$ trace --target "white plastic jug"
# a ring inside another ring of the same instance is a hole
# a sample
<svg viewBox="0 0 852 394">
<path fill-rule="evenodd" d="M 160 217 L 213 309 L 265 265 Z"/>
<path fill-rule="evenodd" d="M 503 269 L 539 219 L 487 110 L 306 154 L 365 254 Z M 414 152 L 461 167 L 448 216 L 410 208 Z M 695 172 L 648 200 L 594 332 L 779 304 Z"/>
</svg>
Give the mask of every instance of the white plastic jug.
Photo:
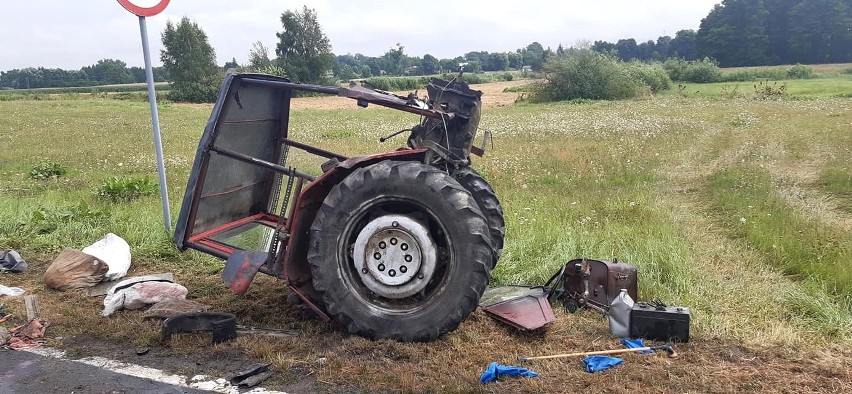
<svg viewBox="0 0 852 394">
<path fill-rule="evenodd" d="M 629 296 L 626 289 L 621 289 L 620 294 L 612 301 L 608 315 L 611 334 L 613 337 L 622 338 L 626 338 L 630 336 L 630 315 L 635 301 Z"/>
</svg>

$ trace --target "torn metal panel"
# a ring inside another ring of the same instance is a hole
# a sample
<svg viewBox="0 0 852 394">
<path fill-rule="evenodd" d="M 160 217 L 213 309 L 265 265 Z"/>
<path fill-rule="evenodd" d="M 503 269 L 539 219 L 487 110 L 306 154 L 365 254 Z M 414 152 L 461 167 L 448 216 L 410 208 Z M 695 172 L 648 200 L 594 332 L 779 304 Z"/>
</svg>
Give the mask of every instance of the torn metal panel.
<svg viewBox="0 0 852 394">
<path fill-rule="evenodd" d="M 162 333 L 163 340 L 168 340 L 175 333 L 183 333 L 203 331 L 211 331 L 213 335 L 212 344 L 226 342 L 236 337 L 236 315 L 228 313 L 204 312 L 182 314 L 166 319 L 163 324 Z"/>
<path fill-rule="evenodd" d="M 545 293 L 535 295 L 524 295 L 497 302 L 489 306 L 483 308 L 486 314 L 498 320 L 521 330 L 528 331 L 537 329 L 555 320 L 554 314 Z"/>
<path fill-rule="evenodd" d="M 227 259 L 222 275 L 223 282 L 234 292 L 238 294 L 244 294 L 260 268 L 268 259 L 268 252 L 255 252 L 251 251 L 235 250 Z"/>
</svg>

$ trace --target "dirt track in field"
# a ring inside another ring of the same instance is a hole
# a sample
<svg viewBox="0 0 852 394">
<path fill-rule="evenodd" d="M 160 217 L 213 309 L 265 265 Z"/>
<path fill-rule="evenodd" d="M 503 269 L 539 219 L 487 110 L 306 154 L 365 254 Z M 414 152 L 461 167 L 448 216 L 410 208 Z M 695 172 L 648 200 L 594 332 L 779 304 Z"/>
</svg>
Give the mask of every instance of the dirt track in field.
<svg viewBox="0 0 852 394">
<path fill-rule="evenodd" d="M 470 85 L 472 89 L 483 91 L 483 106 L 486 108 L 499 107 L 513 104 L 520 93 L 512 92 L 503 92 L 507 88 L 533 83 L 531 80 L 520 80 L 516 81 L 494 82 L 490 83 Z M 292 109 L 318 109 L 322 110 L 335 109 L 348 109 L 355 108 L 355 104 L 352 99 L 333 96 L 323 96 L 321 97 L 307 97 L 294 99 L 291 105 Z M 394 92 L 397 94 L 406 95 L 411 92 Z M 421 91 L 417 93 L 421 97 L 425 95 L 425 91 Z"/>
</svg>

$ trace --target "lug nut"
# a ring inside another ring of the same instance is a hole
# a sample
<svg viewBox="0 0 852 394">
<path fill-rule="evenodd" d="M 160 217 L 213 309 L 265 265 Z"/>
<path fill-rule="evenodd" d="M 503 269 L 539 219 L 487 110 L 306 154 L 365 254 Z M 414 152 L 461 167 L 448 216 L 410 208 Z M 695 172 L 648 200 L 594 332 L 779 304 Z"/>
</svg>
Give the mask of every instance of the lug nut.
<svg viewBox="0 0 852 394">
<path fill-rule="evenodd" d="M 375 252 L 377 253 L 374 253 L 374 259 L 379 260 L 380 260 L 382 256 L 381 255 L 379 252 Z"/>
<path fill-rule="evenodd" d="M 386 267 L 385 266 L 384 264 L 379 264 L 377 268 L 378 268 L 379 271 L 384 271 Z"/>
<path fill-rule="evenodd" d="M 388 246 L 387 245 L 384 241 L 381 241 L 378 246 L 379 246 L 380 249 L 384 249 Z"/>
<path fill-rule="evenodd" d="M 398 242 L 397 237 L 396 239 L 395 237 L 390 239 L 390 244 L 392 245 L 396 245 Z"/>
<path fill-rule="evenodd" d="M 399 268 L 401 273 L 406 273 L 407 271 L 407 267 L 404 265 L 403 265 Z"/>
<path fill-rule="evenodd" d="M 396 271 L 392 269 L 388 271 L 388 275 L 392 277 L 394 277 L 396 275 Z"/>
<path fill-rule="evenodd" d="M 406 243 L 402 243 L 400 246 L 401 250 L 405 251 L 408 250 L 408 244 Z"/>
<path fill-rule="evenodd" d="M 412 257 L 411 255 L 405 255 L 404 260 L 407 262 L 411 262 L 413 258 Z"/>
</svg>

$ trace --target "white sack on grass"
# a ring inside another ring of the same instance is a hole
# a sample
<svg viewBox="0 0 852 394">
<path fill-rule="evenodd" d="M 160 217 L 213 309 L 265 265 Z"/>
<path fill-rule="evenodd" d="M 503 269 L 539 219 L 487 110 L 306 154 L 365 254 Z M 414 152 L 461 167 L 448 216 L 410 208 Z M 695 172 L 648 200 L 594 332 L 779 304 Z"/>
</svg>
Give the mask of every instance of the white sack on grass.
<svg viewBox="0 0 852 394">
<path fill-rule="evenodd" d="M 86 248 L 82 249 L 82 252 L 95 257 L 107 264 L 109 268 L 104 280 L 115 280 L 125 276 L 131 264 L 131 256 L 129 244 L 122 238 L 112 233 L 108 233 L 101 239 Z"/>
<path fill-rule="evenodd" d="M 112 288 L 104 300 L 104 309 L 101 314 L 103 316 L 108 316 L 123 308 L 130 309 L 138 309 L 143 307 L 148 304 L 154 304 L 170 298 L 185 299 L 188 291 L 184 286 L 169 282 L 149 281 L 147 282 L 137 283 L 132 286 L 115 290 L 119 285 Z"/>
<path fill-rule="evenodd" d="M 16 297 L 24 294 L 25 290 L 22 289 L 17 287 L 8 287 L 1 284 L 0 285 L 0 296 L 9 296 Z M 2 343 L 0 343 L 0 346 L 2 346 Z"/>
</svg>

